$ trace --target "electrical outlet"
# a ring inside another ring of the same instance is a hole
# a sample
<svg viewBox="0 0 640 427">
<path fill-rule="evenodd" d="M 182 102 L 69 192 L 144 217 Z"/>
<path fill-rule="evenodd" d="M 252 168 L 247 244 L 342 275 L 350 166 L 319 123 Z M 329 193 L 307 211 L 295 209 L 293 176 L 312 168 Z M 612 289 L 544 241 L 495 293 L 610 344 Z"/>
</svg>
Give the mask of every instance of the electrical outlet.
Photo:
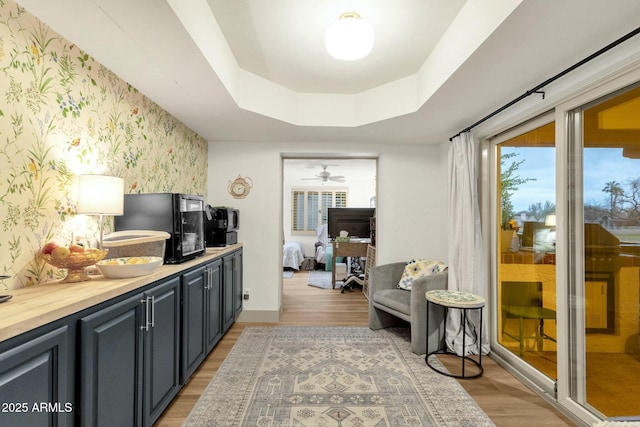
<svg viewBox="0 0 640 427">
<path fill-rule="evenodd" d="M 243 299 L 245 300 L 249 300 L 250 296 L 250 291 L 249 289 L 245 289 L 243 295 Z"/>
</svg>

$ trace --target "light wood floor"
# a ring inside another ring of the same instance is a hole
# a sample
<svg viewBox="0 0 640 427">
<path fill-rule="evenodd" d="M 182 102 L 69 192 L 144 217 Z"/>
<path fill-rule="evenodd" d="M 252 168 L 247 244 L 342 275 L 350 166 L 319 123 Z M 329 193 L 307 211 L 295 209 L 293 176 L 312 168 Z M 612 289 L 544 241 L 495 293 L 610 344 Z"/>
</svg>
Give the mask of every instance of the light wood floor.
<svg viewBox="0 0 640 427">
<path fill-rule="evenodd" d="M 572 422 L 543 399 L 539 397 L 488 357 L 483 357 L 484 374 L 480 378 L 469 380 L 459 380 L 460 383 L 498 427 L 510 427 L 515 425 L 550 426 L 574 426 Z M 283 311 L 279 325 L 324 326 L 368 326 L 368 303 L 360 290 L 342 293 L 338 290 L 328 290 L 307 286 L 308 272 L 297 272 L 292 279 L 284 279 L 283 300 Z M 235 323 L 201 366 L 160 419 L 155 426 L 166 427 L 181 426 L 198 399 L 237 340 L 246 326 L 263 326 L 267 324 Z"/>
</svg>

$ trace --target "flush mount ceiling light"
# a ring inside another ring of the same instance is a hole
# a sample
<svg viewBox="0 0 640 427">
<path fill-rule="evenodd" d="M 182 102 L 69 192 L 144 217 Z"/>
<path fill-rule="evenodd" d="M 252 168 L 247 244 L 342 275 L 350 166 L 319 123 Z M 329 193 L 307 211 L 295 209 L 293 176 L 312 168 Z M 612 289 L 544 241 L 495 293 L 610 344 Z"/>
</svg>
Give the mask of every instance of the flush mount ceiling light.
<svg viewBox="0 0 640 427">
<path fill-rule="evenodd" d="M 339 19 L 328 27 L 325 34 L 325 41 L 327 50 L 332 57 L 342 60 L 355 60 L 360 59 L 368 55 L 372 50 L 374 39 L 374 31 L 370 24 L 362 20 L 358 14 L 354 12 L 346 12 L 341 15 Z"/>
</svg>

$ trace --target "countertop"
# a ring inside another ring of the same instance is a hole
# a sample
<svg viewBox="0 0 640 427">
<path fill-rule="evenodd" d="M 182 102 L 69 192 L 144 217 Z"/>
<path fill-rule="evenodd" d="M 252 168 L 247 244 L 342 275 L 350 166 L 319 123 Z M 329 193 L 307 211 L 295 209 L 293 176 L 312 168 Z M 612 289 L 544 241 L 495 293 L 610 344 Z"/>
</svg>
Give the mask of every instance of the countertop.
<svg viewBox="0 0 640 427">
<path fill-rule="evenodd" d="M 243 244 L 237 244 L 219 248 L 207 248 L 206 254 L 193 260 L 178 264 L 168 264 L 159 266 L 152 274 L 128 279 L 108 279 L 100 275 L 91 276 L 91 280 L 75 283 L 62 283 L 58 280 L 24 288 L 2 291 L 0 293 L 12 295 L 12 299 L 0 304 L 0 342 L 103 302 L 135 290 L 151 283 L 181 272 L 232 252 L 241 248 Z"/>
</svg>

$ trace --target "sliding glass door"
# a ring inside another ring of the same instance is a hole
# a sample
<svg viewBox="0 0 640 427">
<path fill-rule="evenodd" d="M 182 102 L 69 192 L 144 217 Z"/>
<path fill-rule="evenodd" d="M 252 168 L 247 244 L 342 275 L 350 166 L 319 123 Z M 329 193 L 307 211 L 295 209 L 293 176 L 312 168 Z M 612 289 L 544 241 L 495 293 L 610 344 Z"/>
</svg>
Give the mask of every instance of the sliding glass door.
<svg viewBox="0 0 640 427">
<path fill-rule="evenodd" d="M 496 297 L 496 337 L 501 349 L 507 352 L 505 356 L 535 370 L 537 376 L 544 375 L 553 382 L 557 378 L 556 286 L 555 237 L 556 233 L 555 156 L 555 123 L 548 118 L 524 125 L 497 139 L 495 146 L 497 168 L 496 177 L 497 209 L 496 240 L 496 285 L 494 290 Z"/>
<path fill-rule="evenodd" d="M 611 94 L 572 111 L 569 116 L 573 131 L 569 142 L 574 154 L 571 158 L 571 171 L 577 192 L 570 200 L 572 229 L 576 232 L 569 239 L 575 249 L 571 255 L 575 268 L 569 288 L 570 300 L 577 302 L 569 317 L 570 333 L 574 338 L 569 346 L 570 358 L 578 363 L 570 365 L 572 381 L 571 397 L 580 404 L 602 417 L 634 416 L 640 413 L 640 87 L 636 86 Z"/>
<path fill-rule="evenodd" d="M 492 210 L 491 220 L 485 222 L 492 231 L 492 352 L 512 367 L 523 379 L 585 422 L 609 417 L 640 416 L 640 82 L 606 95 L 602 87 L 592 98 L 586 93 L 570 105 L 518 126 L 485 142 L 485 155 L 491 172 L 485 180 L 491 191 L 491 202 L 484 211 Z"/>
</svg>

